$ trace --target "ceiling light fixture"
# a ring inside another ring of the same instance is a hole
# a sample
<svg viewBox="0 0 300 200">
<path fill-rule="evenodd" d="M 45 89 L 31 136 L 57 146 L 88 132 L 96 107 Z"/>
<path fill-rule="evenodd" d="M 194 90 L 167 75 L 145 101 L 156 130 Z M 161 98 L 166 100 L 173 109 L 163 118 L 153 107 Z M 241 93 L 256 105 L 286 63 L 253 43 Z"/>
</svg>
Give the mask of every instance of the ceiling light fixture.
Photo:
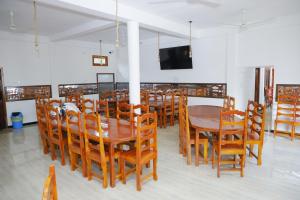
<svg viewBox="0 0 300 200">
<path fill-rule="evenodd" d="M 120 43 L 119 38 L 119 24 L 118 9 L 118 0 L 116 0 L 116 17 L 115 15 L 116 19 L 115 17 L 116 29 L 116 37 L 115 46 L 118 48 L 120 44 L 118 43 Z"/>
<path fill-rule="evenodd" d="M 39 50 L 39 42 L 38 29 L 37 14 L 37 7 L 36 0 L 33 0 L 33 16 L 34 30 L 35 32 L 34 43 L 35 50 L 38 54 Z"/>
<path fill-rule="evenodd" d="M 100 52 L 100 57 L 102 54 L 102 40 L 99 40 L 100 46 L 100 50 L 99 48 Z"/>
<path fill-rule="evenodd" d="M 14 11 L 10 11 L 10 22 L 9 29 L 13 31 L 16 30 L 16 26 L 14 18 Z"/>
<path fill-rule="evenodd" d="M 189 21 L 190 26 L 189 27 L 189 32 L 190 30 L 189 37 L 189 57 L 192 58 L 192 21 Z"/>
</svg>

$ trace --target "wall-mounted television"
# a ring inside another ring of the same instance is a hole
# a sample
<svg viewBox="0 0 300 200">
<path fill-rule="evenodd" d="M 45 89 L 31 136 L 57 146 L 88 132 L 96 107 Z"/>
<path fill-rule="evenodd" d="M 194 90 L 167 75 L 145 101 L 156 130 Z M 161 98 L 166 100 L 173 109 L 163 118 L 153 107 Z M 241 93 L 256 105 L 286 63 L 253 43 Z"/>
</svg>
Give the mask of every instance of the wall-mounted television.
<svg viewBox="0 0 300 200">
<path fill-rule="evenodd" d="M 161 70 L 166 70 L 185 69 L 192 69 L 192 58 L 189 56 L 190 46 L 177 46 L 179 47 L 166 48 L 160 49 L 159 52 L 160 58 L 160 62 Z"/>
</svg>

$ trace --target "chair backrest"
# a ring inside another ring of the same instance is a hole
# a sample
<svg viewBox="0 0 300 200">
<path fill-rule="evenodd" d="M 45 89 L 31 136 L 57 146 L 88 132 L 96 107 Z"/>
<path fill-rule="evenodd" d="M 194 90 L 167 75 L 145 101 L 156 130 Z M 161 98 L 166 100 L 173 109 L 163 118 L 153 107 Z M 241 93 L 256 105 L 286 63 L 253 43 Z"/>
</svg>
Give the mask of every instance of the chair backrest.
<svg viewBox="0 0 300 200">
<path fill-rule="evenodd" d="M 283 96 L 278 96 L 277 108 L 276 119 L 279 120 L 286 120 L 293 121 L 295 117 L 295 104 L 296 100 L 295 97 L 291 96 L 287 96 L 285 95 Z"/>
<path fill-rule="evenodd" d="M 94 100 L 90 99 L 83 99 L 82 102 L 82 112 L 87 113 L 93 113 L 95 110 L 95 104 Z"/>
<path fill-rule="evenodd" d="M 91 151 L 97 151 L 99 154 L 101 158 L 101 163 L 102 167 L 106 166 L 105 155 L 104 145 L 103 138 L 103 131 L 101 127 L 101 122 L 100 115 L 94 113 L 90 113 L 88 114 L 84 114 L 84 129 L 85 147 L 87 156 L 89 155 Z"/>
<path fill-rule="evenodd" d="M 189 144 L 190 138 L 190 128 L 189 121 L 188 106 L 186 105 L 182 105 L 181 110 L 181 116 L 180 114 L 181 122 L 181 126 L 183 127 L 181 127 L 183 143 L 185 146 L 188 142 Z"/>
<path fill-rule="evenodd" d="M 46 116 L 48 129 L 48 133 L 50 137 L 54 137 L 52 136 L 57 135 L 62 141 L 63 137 L 61 127 L 61 119 L 59 113 L 59 111 L 55 108 L 51 106 L 47 105 L 49 106 L 46 106 Z"/>
<path fill-rule="evenodd" d="M 68 138 L 68 145 L 70 146 L 77 145 L 81 147 L 82 149 L 84 146 L 84 135 L 82 130 L 81 119 L 81 113 L 79 112 L 71 111 L 67 111 L 66 114 L 66 119 Z"/>
<path fill-rule="evenodd" d="M 47 124 L 46 111 L 45 109 L 46 105 L 42 104 L 37 104 L 36 107 L 36 111 L 38 126 L 40 131 L 46 131 L 47 129 Z"/>
<path fill-rule="evenodd" d="M 55 106 L 62 106 L 62 101 L 59 99 L 53 99 L 48 101 L 48 105 Z"/>
<path fill-rule="evenodd" d="M 135 117 L 139 116 L 143 114 L 149 113 L 149 105 L 145 105 L 139 104 L 137 105 L 133 105 L 133 117 Z"/>
<path fill-rule="evenodd" d="M 149 104 L 148 93 L 147 91 L 143 91 L 140 93 L 141 103 L 141 104 L 148 105 Z"/>
<path fill-rule="evenodd" d="M 107 100 L 97 100 L 96 103 L 96 112 L 103 115 L 107 118 L 109 118 L 110 114 L 109 113 L 109 105 Z"/>
<path fill-rule="evenodd" d="M 69 95 L 65 97 L 65 102 L 72 103 L 73 103 L 79 108 L 81 108 L 82 104 L 81 106 L 82 102 L 81 103 L 82 99 L 82 95 L 80 94 L 71 94 L 73 95 Z"/>
<path fill-rule="evenodd" d="M 133 106 L 132 104 L 124 103 L 125 102 L 119 103 L 118 101 L 117 106 L 117 113 L 116 115 L 117 119 L 124 119 L 128 121 L 132 121 L 134 120 L 133 115 Z"/>
<path fill-rule="evenodd" d="M 235 108 L 235 98 L 230 96 L 226 96 L 225 98 L 224 96 L 223 107 L 224 108 L 228 110 L 234 110 Z"/>
<path fill-rule="evenodd" d="M 259 140 L 263 141 L 264 137 L 265 121 L 265 115 L 266 109 L 265 105 L 259 104 L 253 101 L 248 100 L 247 113 L 247 118 L 248 122 L 247 126 L 248 130 L 248 134 L 255 134 Z"/>
<path fill-rule="evenodd" d="M 225 109 L 220 112 L 220 124 L 219 141 L 218 146 L 219 144 L 219 148 L 221 151 L 223 147 L 227 145 L 234 145 L 235 150 L 236 149 L 245 149 L 246 147 L 247 125 L 247 116 L 244 112 L 236 110 L 225 110 Z M 228 139 L 228 137 L 232 138 L 233 139 Z"/>
<path fill-rule="evenodd" d="M 56 179 L 55 168 L 53 164 L 49 166 L 49 174 L 44 183 L 43 191 L 42 200 L 57 200 L 57 192 Z"/>
<path fill-rule="evenodd" d="M 136 151 L 136 157 L 138 162 L 140 161 L 142 156 L 143 152 L 148 151 L 152 151 L 157 153 L 157 116 L 156 112 L 152 113 L 147 113 L 137 117 L 137 130 Z"/>
</svg>

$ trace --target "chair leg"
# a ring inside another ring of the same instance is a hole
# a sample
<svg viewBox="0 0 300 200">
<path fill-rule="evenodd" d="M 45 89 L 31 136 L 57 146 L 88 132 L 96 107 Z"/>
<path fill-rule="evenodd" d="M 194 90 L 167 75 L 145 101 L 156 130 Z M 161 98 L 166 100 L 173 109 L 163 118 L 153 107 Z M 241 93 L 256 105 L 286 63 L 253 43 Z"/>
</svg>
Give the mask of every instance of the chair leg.
<svg viewBox="0 0 300 200">
<path fill-rule="evenodd" d="M 86 159 L 84 151 L 82 151 L 81 154 L 82 170 L 83 177 L 87 177 L 87 168 Z"/>
<path fill-rule="evenodd" d="M 87 158 L 87 176 L 89 181 L 92 180 L 92 163 L 91 159 Z"/>
<path fill-rule="evenodd" d="M 259 165 L 260 166 L 262 162 L 262 157 L 261 159 L 262 156 L 262 152 L 263 146 L 264 145 L 260 144 L 258 146 L 258 154 L 257 165 Z"/>
<path fill-rule="evenodd" d="M 141 166 L 138 164 L 136 164 L 136 187 L 137 191 L 141 191 L 141 174 L 140 169 L 141 171 Z"/>
<path fill-rule="evenodd" d="M 65 156 L 64 152 L 65 154 L 64 149 L 64 144 L 60 144 L 59 146 L 61 155 L 61 164 L 63 167 L 66 163 L 65 162 Z"/>
<path fill-rule="evenodd" d="M 214 169 L 214 163 L 215 151 L 214 147 L 212 147 L 212 169 Z"/>
<path fill-rule="evenodd" d="M 121 176 L 122 182 L 124 184 L 126 184 L 126 180 L 125 169 L 125 160 L 121 158 L 120 161 Z"/>
<path fill-rule="evenodd" d="M 186 148 L 188 149 L 186 149 L 187 153 L 187 164 L 190 165 L 191 165 L 192 161 L 191 150 L 191 145 L 189 144 L 188 143 Z"/>
<path fill-rule="evenodd" d="M 208 141 L 206 140 L 203 145 L 203 153 L 204 155 L 203 154 L 205 164 L 208 164 Z"/>
<path fill-rule="evenodd" d="M 75 157 L 74 153 L 71 152 L 69 153 L 70 157 L 70 165 L 71 171 L 74 171 L 75 169 L 75 160 L 74 155 Z"/>
<path fill-rule="evenodd" d="M 275 120 L 274 131 L 274 139 L 276 137 L 277 133 L 277 122 Z"/>
<path fill-rule="evenodd" d="M 50 146 L 51 156 L 52 160 L 56 160 L 56 156 L 55 147 L 54 142 L 53 144 L 50 140 Z"/>
<path fill-rule="evenodd" d="M 157 158 L 154 158 L 153 161 L 153 178 L 156 182 L 158 178 L 157 173 Z"/>
<path fill-rule="evenodd" d="M 241 170 L 240 175 L 242 178 L 244 175 L 244 167 L 245 155 L 240 155 L 240 166 Z"/>
<path fill-rule="evenodd" d="M 199 166 L 199 140 L 197 136 L 195 137 L 197 137 L 195 143 L 195 165 L 198 166 Z"/>
<path fill-rule="evenodd" d="M 221 165 L 220 167 L 221 163 L 221 155 L 219 152 L 218 156 L 217 167 L 217 176 L 219 179 L 220 175 L 220 169 Z"/>
<path fill-rule="evenodd" d="M 103 185 L 102 183 L 103 188 L 107 188 L 108 184 L 108 172 L 106 163 L 101 163 L 102 172 L 103 176 Z"/>
<path fill-rule="evenodd" d="M 252 144 L 250 144 L 249 153 L 249 157 L 252 158 L 253 157 L 252 152 L 253 154 L 254 145 Z"/>
</svg>

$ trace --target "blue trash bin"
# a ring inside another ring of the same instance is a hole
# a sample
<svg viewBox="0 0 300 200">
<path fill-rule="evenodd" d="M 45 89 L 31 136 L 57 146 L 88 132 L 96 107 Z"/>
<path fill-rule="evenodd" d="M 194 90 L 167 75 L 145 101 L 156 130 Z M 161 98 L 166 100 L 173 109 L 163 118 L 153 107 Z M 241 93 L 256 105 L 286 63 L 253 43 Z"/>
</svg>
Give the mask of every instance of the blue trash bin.
<svg viewBox="0 0 300 200">
<path fill-rule="evenodd" d="M 19 129 L 23 127 L 23 114 L 20 112 L 12 112 L 11 116 L 12 126 L 14 129 Z"/>
</svg>

